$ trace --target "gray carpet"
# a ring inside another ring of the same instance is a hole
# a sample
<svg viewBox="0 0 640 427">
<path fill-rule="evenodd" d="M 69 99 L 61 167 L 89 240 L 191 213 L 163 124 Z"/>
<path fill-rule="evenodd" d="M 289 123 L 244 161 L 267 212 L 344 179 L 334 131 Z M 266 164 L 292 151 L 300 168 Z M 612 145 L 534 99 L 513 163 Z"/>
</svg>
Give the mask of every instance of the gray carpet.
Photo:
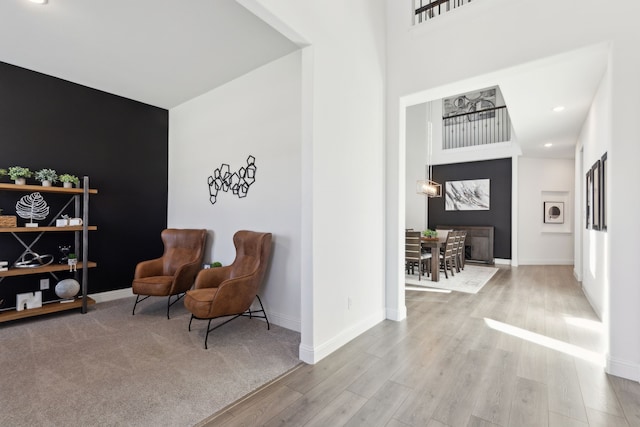
<svg viewBox="0 0 640 427">
<path fill-rule="evenodd" d="M 263 321 L 242 317 L 212 332 L 209 337 L 209 350 L 203 349 L 206 321 L 194 321 L 191 333 L 187 329 L 190 315 L 180 302 L 173 306 L 171 320 L 166 319 L 166 298 L 152 298 L 143 302 L 132 317 L 133 297 L 94 305 L 85 316 L 78 311 L 0 324 L 0 426 L 191 426 L 298 364 L 299 333 L 272 325 L 269 331 Z"/>
</svg>

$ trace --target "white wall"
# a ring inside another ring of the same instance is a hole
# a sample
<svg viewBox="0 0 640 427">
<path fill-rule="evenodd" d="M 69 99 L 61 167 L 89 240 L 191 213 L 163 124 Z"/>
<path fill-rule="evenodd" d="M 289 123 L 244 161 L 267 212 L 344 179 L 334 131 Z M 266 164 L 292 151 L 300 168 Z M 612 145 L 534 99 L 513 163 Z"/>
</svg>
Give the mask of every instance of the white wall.
<svg viewBox="0 0 640 427">
<path fill-rule="evenodd" d="M 226 265 L 232 262 L 236 255 L 232 239 L 235 232 L 242 229 L 273 232 L 273 253 L 270 268 L 260 293 L 271 322 L 300 332 L 301 220 L 301 52 L 296 52 L 249 73 L 225 85 L 169 110 L 169 171 L 168 226 L 180 228 L 207 228 L 211 234 L 205 261 L 219 261 Z M 255 183 L 250 187 L 247 197 L 241 199 L 229 192 L 220 191 L 215 204 L 210 204 L 207 178 L 223 163 L 229 164 L 233 172 L 244 166 L 249 155 L 255 156 L 257 169 Z"/>
<path fill-rule="evenodd" d="M 307 362 L 314 363 L 382 320 L 384 316 L 384 96 L 386 62 L 384 0 L 327 0 L 320 2 L 302 2 L 298 0 L 239 0 L 243 5 L 286 35 L 308 46 L 303 49 L 302 162 L 303 199 L 302 300 L 301 308 L 302 326 L 300 357 Z"/>
<path fill-rule="evenodd" d="M 574 259 L 574 238 L 573 234 L 574 208 L 574 159 L 548 159 L 520 157 L 517 182 L 519 198 L 518 211 L 519 265 L 535 264 L 540 265 L 573 265 Z M 555 201 L 564 203 L 564 224 L 545 224 L 543 216 L 543 201 Z"/>
<path fill-rule="evenodd" d="M 637 166 L 640 150 L 637 140 L 637 118 L 640 114 L 640 106 L 630 94 L 640 92 L 640 53 L 634 43 L 640 38 L 640 27 L 633 21 L 640 11 L 638 2 L 628 0 L 617 2 L 615 8 L 605 8 L 596 0 L 523 0 L 516 2 L 505 0 L 488 0 L 472 3 L 415 29 L 411 28 L 411 3 L 387 0 L 388 67 L 387 94 L 387 280 L 390 287 L 399 286 L 400 268 L 398 253 L 404 213 L 396 207 L 404 205 L 404 186 L 399 183 L 404 177 L 404 106 L 409 95 L 460 82 L 472 82 L 476 77 L 603 42 L 611 42 L 611 119 L 609 155 L 609 218 L 608 243 L 594 241 L 596 254 L 602 249 L 606 260 L 615 260 L 616 266 L 608 271 L 610 287 L 605 304 L 608 308 L 610 318 L 606 323 L 610 340 L 607 372 L 636 380 L 640 379 L 640 334 L 628 325 L 640 325 L 640 289 L 635 271 L 627 266 L 634 265 L 637 252 L 634 244 L 640 237 L 640 222 L 636 220 L 640 207 L 640 198 L 628 196 L 628 182 L 640 181 L 640 170 Z M 492 22 L 500 25 L 484 25 L 479 32 L 477 22 Z M 585 145 L 585 162 L 592 160 Z M 453 28 L 457 43 L 452 46 L 451 39 Z M 402 296 L 392 288 L 387 295 Z M 399 300 L 396 310 L 401 311 L 404 301 Z M 591 254 L 585 253 L 582 259 L 587 260 Z"/>
<path fill-rule="evenodd" d="M 425 230 L 427 227 L 427 197 L 416 192 L 417 181 L 427 179 L 425 168 L 427 160 L 427 104 L 423 103 L 407 108 L 406 125 L 407 156 L 406 157 L 406 211 L 405 228 L 412 228 L 415 230 Z"/>
<path fill-rule="evenodd" d="M 576 219 L 576 233 L 580 234 L 582 238 L 575 241 L 582 247 L 575 246 L 585 255 L 581 261 L 583 267 L 580 272 L 583 290 L 600 318 L 606 320 L 608 285 L 609 278 L 608 271 L 607 249 L 609 242 L 609 232 L 587 230 L 585 226 L 585 195 L 586 191 L 585 176 L 589 168 L 611 147 L 611 132 L 612 126 L 610 113 L 612 108 L 611 101 L 611 70 L 607 70 L 592 104 L 589 114 L 582 128 L 579 140 L 576 146 L 576 159 L 575 163 L 577 187 L 580 191 L 578 199 L 581 207 L 579 215 Z"/>
</svg>

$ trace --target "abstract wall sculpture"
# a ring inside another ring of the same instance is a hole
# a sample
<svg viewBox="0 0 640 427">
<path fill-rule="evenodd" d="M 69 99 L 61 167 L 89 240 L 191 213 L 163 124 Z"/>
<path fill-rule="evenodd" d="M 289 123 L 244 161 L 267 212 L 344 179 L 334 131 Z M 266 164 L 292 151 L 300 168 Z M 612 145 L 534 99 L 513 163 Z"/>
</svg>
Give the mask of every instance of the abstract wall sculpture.
<svg viewBox="0 0 640 427">
<path fill-rule="evenodd" d="M 208 177 L 209 191 L 211 205 L 216 203 L 219 191 L 228 192 L 230 191 L 239 198 L 246 197 L 250 187 L 255 181 L 257 168 L 255 164 L 255 158 L 250 155 L 247 159 L 247 167 L 242 167 L 236 172 L 231 173 L 229 164 L 222 164 L 219 168 L 215 169 L 213 175 Z"/>
</svg>

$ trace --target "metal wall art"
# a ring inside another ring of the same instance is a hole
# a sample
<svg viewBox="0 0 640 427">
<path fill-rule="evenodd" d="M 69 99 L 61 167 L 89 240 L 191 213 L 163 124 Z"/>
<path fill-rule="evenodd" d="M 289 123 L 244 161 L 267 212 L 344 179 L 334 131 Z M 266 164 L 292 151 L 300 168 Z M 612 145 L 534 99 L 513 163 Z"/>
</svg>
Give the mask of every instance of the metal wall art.
<svg viewBox="0 0 640 427">
<path fill-rule="evenodd" d="M 212 205 L 216 203 L 219 191 L 228 192 L 230 191 L 239 198 L 246 197 L 250 187 L 254 183 L 257 169 L 254 157 L 250 155 L 247 159 L 247 167 L 242 167 L 236 172 L 231 173 L 229 164 L 222 164 L 219 168 L 215 169 L 213 175 L 208 177 L 209 191 L 210 195 L 209 199 Z"/>
</svg>

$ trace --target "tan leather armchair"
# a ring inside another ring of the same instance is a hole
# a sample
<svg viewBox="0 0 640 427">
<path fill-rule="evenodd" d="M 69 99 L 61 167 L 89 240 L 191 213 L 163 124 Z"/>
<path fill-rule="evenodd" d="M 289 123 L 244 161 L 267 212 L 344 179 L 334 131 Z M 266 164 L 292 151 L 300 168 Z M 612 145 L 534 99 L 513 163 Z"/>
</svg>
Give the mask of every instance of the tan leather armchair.
<svg viewBox="0 0 640 427">
<path fill-rule="evenodd" d="M 167 296 L 167 318 L 169 318 L 169 310 L 172 305 L 183 297 L 186 291 L 191 288 L 197 273 L 201 270 L 204 255 L 207 231 L 203 229 L 166 229 L 162 231 L 161 236 L 164 246 L 164 255 L 158 258 L 141 262 L 137 264 L 132 285 L 133 293 L 137 295 L 132 314 L 134 316 L 137 304 L 151 296 Z M 171 303 L 171 296 L 176 296 L 175 300 Z"/>
<path fill-rule="evenodd" d="M 270 325 L 264 308 L 257 293 L 264 278 L 269 261 L 271 250 L 272 234 L 249 231 L 244 230 L 236 232 L 233 239 L 236 250 L 236 256 L 234 261 L 231 265 L 227 266 L 201 270 L 196 277 L 194 289 L 187 291 L 184 302 L 185 306 L 192 314 L 189 324 L 189 332 L 193 319 L 209 319 L 205 339 L 205 348 L 207 348 L 208 333 L 213 330 L 241 316 L 265 318 L 269 330 Z M 210 323 L 213 319 L 227 316 L 235 316 L 212 328 Z M 256 298 L 259 302 L 261 310 L 251 310 L 251 305 Z"/>
</svg>

